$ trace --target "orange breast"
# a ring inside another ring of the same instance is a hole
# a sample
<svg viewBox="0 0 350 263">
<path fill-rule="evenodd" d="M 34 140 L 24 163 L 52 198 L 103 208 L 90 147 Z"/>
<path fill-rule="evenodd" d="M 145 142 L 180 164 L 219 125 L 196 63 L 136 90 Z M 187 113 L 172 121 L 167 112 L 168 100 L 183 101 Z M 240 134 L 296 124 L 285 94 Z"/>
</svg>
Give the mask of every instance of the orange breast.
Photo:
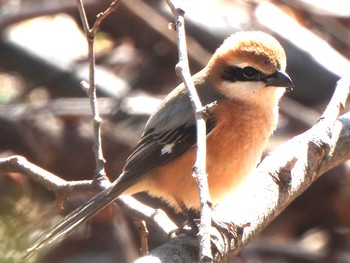
<svg viewBox="0 0 350 263">
<path fill-rule="evenodd" d="M 214 113 L 218 119 L 216 127 L 212 131 L 207 138 L 207 168 L 209 187 L 213 205 L 221 201 L 226 195 L 240 185 L 243 179 L 250 175 L 255 168 L 260 159 L 266 143 L 274 128 L 275 117 L 272 111 L 268 112 L 261 111 L 248 106 L 230 101 L 228 101 L 216 107 Z M 188 208 L 199 209 L 199 197 L 198 188 L 195 180 L 192 175 L 192 169 L 195 159 L 195 148 L 191 148 L 177 159 L 147 174 L 139 185 L 146 190 L 152 195 L 161 197 L 177 210 L 181 210 L 178 204 L 182 203 Z"/>
</svg>

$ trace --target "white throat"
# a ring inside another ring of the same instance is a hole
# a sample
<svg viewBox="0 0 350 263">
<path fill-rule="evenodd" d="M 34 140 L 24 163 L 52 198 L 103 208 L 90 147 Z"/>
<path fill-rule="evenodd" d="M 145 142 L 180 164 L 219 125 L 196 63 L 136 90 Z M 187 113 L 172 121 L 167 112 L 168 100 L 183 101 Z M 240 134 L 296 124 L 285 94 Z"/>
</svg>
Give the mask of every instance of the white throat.
<svg viewBox="0 0 350 263">
<path fill-rule="evenodd" d="M 280 87 L 267 86 L 264 82 L 260 81 L 256 82 L 251 81 L 236 81 L 238 82 L 223 81 L 220 87 L 220 91 L 228 98 L 237 100 L 241 101 L 258 106 L 264 107 L 273 108 L 277 106 L 280 99 L 283 95 L 285 91 L 285 88 Z"/>
</svg>

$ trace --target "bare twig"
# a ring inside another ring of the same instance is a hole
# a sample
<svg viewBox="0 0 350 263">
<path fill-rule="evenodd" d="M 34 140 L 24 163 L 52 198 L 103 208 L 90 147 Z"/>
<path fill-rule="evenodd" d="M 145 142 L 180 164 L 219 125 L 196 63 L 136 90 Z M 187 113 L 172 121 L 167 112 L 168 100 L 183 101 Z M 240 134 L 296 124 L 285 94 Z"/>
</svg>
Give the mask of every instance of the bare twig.
<svg viewBox="0 0 350 263">
<path fill-rule="evenodd" d="M 148 245 L 148 240 L 149 232 L 146 223 L 143 219 L 139 218 L 134 218 L 134 223 L 139 233 L 140 239 L 140 245 L 141 243 L 140 249 L 141 255 L 144 255 L 148 253 L 149 252 Z"/>
<path fill-rule="evenodd" d="M 176 72 L 182 79 L 182 80 L 189 92 L 191 103 L 196 117 L 197 133 L 197 152 L 196 159 L 193 170 L 193 174 L 197 181 L 200 198 L 201 215 L 200 217 L 201 221 L 199 229 L 200 252 L 199 255 L 200 262 L 212 262 L 210 237 L 211 219 L 211 204 L 206 169 L 206 128 L 205 115 L 203 112 L 203 108 L 190 74 L 188 59 L 184 21 L 184 10 L 179 7 L 177 1 L 166 0 L 175 18 L 175 27 L 177 34 L 177 40 L 179 57 L 179 61 L 176 67 Z"/>
<path fill-rule="evenodd" d="M 68 196 L 72 194 L 79 194 L 92 193 L 97 191 L 98 189 L 91 185 L 91 180 L 74 181 L 69 183 L 65 180 L 31 163 L 25 158 L 21 156 L 12 156 L 5 158 L 0 158 L 0 172 L 8 172 L 12 173 L 15 172 L 27 175 L 30 179 L 42 185 L 47 189 L 52 191 L 59 195 L 63 195 Z"/>
<path fill-rule="evenodd" d="M 104 189 L 106 189 L 111 185 L 107 182 L 103 185 L 95 185 L 92 180 L 72 181 L 67 181 L 31 163 L 25 158 L 21 156 L 12 156 L 7 158 L 0 158 L 0 173 L 12 173 L 17 172 L 25 175 L 30 179 L 40 184 L 57 195 L 59 200 L 62 200 L 73 195 L 75 196 L 81 194 L 94 194 Z M 168 237 L 170 233 L 177 229 L 176 224 L 171 221 L 164 211 L 158 209 L 154 209 L 141 203 L 132 197 L 130 196 L 122 196 L 116 200 L 117 202 L 128 210 L 128 213 L 135 217 L 141 218 L 156 227 L 164 237 Z"/>
<path fill-rule="evenodd" d="M 89 25 L 85 11 L 84 4 L 83 5 L 83 0 L 76 0 L 76 2 L 80 16 L 82 21 L 82 25 L 84 30 L 85 35 L 88 37 L 89 37 L 89 33 L 90 29 Z"/>
<path fill-rule="evenodd" d="M 141 203 L 134 198 L 126 195 L 122 195 L 116 200 L 120 200 L 122 205 L 127 209 L 129 214 L 133 217 L 138 217 L 144 219 L 147 223 L 151 224 L 157 228 L 165 237 L 169 237 L 171 233 L 178 229 L 177 225 L 173 222 L 172 222 L 164 211 L 160 209 L 154 209 Z"/>
<path fill-rule="evenodd" d="M 116 10 L 119 6 L 121 2 L 121 0 L 114 0 L 110 5 L 105 11 L 98 14 L 97 17 L 97 18 L 91 30 L 91 34 L 94 36 L 99 29 L 102 22 L 107 16 Z"/>
<path fill-rule="evenodd" d="M 105 160 L 103 156 L 101 138 L 101 123 L 102 121 L 100 117 L 97 105 L 96 89 L 95 82 L 95 65 L 94 42 L 94 34 L 91 33 L 82 0 L 77 0 L 77 4 L 78 8 L 81 18 L 85 34 L 87 38 L 88 46 L 89 77 L 89 83 L 83 82 L 82 81 L 81 86 L 87 94 L 89 98 L 92 111 L 94 131 L 94 135 L 95 137 L 93 151 L 95 155 L 95 160 L 96 168 L 95 172 L 94 181 L 98 183 L 102 180 L 108 180 L 105 173 L 105 169 L 104 164 L 105 164 Z"/>
<path fill-rule="evenodd" d="M 94 39 L 95 35 L 99 29 L 101 24 L 106 17 L 116 10 L 119 6 L 121 2 L 121 0 L 114 0 L 110 5 L 105 11 L 98 14 L 93 26 L 90 28 L 85 11 L 83 0 L 76 0 L 79 12 L 82 22 L 84 30 L 84 32 L 87 38 Z"/>
<path fill-rule="evenodd" d="M 94 41 L 95 35 L 99 28 L 103 20 L 111 13 L 116 10 L 119 5 L 121 1 L 117 0 L 113 1 L 107 9 L 103 12 L 98 15 L 96 20 L 92 28 L 90 28 L 86 15 L 83 3 L 83 0 L 76 0 L 79 12 L 88 44 L 88 51 L 89 73 L 89 83 L 82 81 L 81 86 L 87 94 L 89 98 L 92 112 L 93 119 L 94 133 L 95 137 L 93 151 L 95 155 L 96 167 L 94 179 L 93 179 L 95 183 L 99 184 L 108 179 L 105 172 L 105 160 L 103 155 L 101 137 L 101 124 L 102 120 L 99 114 L 97 103 L 96 89 L 95 82 L 95 64 Z"/>
</svg>

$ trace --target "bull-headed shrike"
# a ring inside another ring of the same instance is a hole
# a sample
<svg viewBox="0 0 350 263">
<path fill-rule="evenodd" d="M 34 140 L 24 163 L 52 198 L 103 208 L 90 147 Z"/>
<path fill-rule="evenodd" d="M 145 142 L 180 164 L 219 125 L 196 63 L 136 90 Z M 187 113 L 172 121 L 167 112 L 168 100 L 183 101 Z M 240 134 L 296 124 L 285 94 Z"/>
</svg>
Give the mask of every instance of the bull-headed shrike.
<svg viewBox="0 0 350 263">
<path fill-rule="evenodd" d="M 227 195 L 239 187 L 242 181 L 250 175 L 258 164 L 268 140 L 275 129 L 278 119 L 278 103 L 285 90 L 293 88 L 293 84 L 286 72 L 286 56 L 283 48 L 275 38 L 262 32 L 239 32 L 227 38 L 214 54 L 205 68 L 192 77 L 202 104 L 206 105 L 217 102 L 210 112 L 207 121 L 207 154 L 206 158 L 209 188 L 212 203 L 215 205 Z M 179 84 L 164 100 L 148 121 L 142 136 L 136 147 L 127 160 L 122 172 L 109 188 L 101 192 L 72 212 L 38 241 L 32 248 L 36 249 L 58 238 L 66 236 L 79 225 L 93 216 L 121 195 L 129 195 L 143 191 L 164 200 L 179 213 L 187 209 L 200 210 L 198 186 L 192 175 L 192 169 L 196 156 L 196 121 L 185 84 Z"/>
</svg>

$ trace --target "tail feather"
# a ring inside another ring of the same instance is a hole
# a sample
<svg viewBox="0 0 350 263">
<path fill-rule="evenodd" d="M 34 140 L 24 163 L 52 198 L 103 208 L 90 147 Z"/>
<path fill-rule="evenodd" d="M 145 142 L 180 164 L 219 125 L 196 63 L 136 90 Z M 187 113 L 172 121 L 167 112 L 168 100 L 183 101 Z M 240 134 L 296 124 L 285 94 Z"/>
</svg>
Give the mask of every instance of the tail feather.
<svg viewBox="0 0 350 263">
<path fill-rule="evenodd" d="M 113 182 L 112 186 L 105 190 L 104 190 L 92 198 L 86 203 L 76 209 L 69 214 L 57 225 L 44 234 L 35 242 L 33 246 L 28 249 L 29 256 L 34 253 L 39 249 L 44 246 L 49 244 L 57 240 L 62 240 L 72 232 L 82 223 L 86 221 L 95 215 L 100 211 L 111 203 L 123 192 L 125 188 L 118 186 Z"/>
</svg>

